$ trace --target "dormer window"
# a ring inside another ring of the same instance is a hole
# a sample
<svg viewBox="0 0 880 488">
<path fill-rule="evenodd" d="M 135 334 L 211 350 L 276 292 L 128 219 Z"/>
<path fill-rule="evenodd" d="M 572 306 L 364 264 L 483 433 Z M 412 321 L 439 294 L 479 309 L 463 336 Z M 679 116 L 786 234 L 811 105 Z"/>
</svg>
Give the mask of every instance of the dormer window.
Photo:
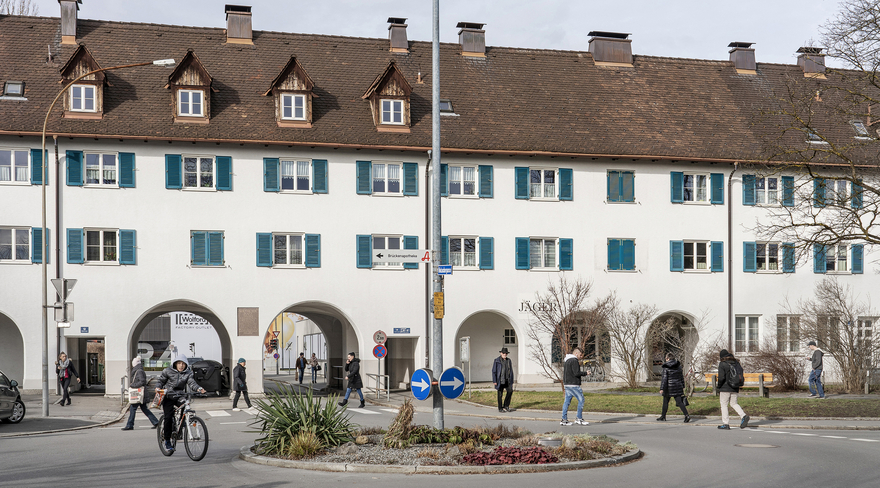
<svg viewBox="0 0 880 488">
<path fill-rule="evenodd" d="M 178 115 L 190 117 L 204 117 L 203 104 L 204 95 L 202 90 L 178 90 Z"/>
<path fill-rule="evenodd" d="M 807 142 L 815 144 L 824 144 L 826 143 L 817 132 L 807 129 Z"/>
<path fill-rule="evenodd" d="M 383 124 L 404 125 L 403 116 L 403 110 L 404 100 L 395 100 L 383 99 L 381 101 L 382 113 L 382 117 L 381 119 Z"/>
<path fill-rule="evenodd" d="M 269 88 L 263 96 L 273 96 L 275 101 L 275 114 L 276 122 L 279 127 L 302 128 L 311 128 L 312 116 L 312 99 L 318 97 L 313 92 L 314 84 L 309 75 L 295 57 L 291 56 L 287 63 L 272 82 Z"/>
<path fill-rule="evenodd" d="M 172 91 L 174 112 L 173 117 L 174 122 L 205 124 L 209 123 L 211 114 L 210 107 L 210 97 L 213 79 L 199 59 L 192 51 L 188 51 L 184 57 L 169 76 L 166 87 Z"/>
<path fill-rule="evenodd" d="M 95 86 L 87 85 L 74 85 L 69 89 L 70 97 L 70 110 L 77 112 L 96 112 L 97 108 L 96 101 L 96 91 Z"/>
<path fill-rule="evenodd" d="M 439 102 L 439 109 L 441 113 L 454 113 L 454 111 L 453 106 L 451 101 L 446 99 L 441 99 Z"/>
<path fill-rule="evenodd" d="M 410 108 L 410 96 L 413 89 L 393 60 L 381 75 L 377 77 L 362 98 L 369 101 L 374 123 L 379 132 L 398 132 L 409 133 L 411 121 Z"/>
<path fill-rule="evenodd" d="M 284 120 L 306 121 L 306 96 L 302 94 L 281 94 L 281 118 Z"/>
<path fill-rule="evenodd" d="M 102 69 L 85 45 L 80 45 L 61 69 L 62 85 L 68 87 L 67 92 L 63 100 L 65 118 L 88 119 L 101 119 L 103 115 L 103 97 L 104 91 L 107 86 L 106 79 L 103 72 L 98 70 Z M 77 80 L 82 74 L 98 71 L 82 78 Z M 71 84 L 75 79 L 76 83 Z"/>
</svg>

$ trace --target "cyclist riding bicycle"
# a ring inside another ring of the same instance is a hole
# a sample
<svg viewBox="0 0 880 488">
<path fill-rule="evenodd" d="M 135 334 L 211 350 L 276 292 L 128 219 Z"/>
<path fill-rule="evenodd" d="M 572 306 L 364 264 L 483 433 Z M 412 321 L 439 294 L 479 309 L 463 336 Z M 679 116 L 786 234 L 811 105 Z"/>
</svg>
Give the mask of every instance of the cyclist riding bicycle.
<svg viewBox="0 0 880 488">
<path fill-rule="evenodd" d="M 201 393 L 206 393 L 194 379 L 192 371 L 189 367 L 186 357 L 181 355 L 174 361 L 170 367 L 165 368 L 159 377 L 157 391 L 163 388 L 165 389 L 165 397 L 162 402 L 164 417 L 164 438 L 166 450 L 173 452 L 174 448 L 170 441 L 173 429 L 175 407 L 185 401 L 184 395 L 188 386 L 193 390 L 197 390 Z"/>
</svg>

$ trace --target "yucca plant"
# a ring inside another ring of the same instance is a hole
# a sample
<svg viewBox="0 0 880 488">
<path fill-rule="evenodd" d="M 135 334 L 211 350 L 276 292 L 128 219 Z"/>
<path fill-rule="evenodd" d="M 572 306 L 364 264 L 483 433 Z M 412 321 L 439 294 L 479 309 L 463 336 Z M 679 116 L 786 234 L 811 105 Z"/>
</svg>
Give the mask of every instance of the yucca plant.
<svg viewBox="0 0 880 488">
<path fill-rule="evenodd" d="M 351 422 L 344 409 L 337 405 L 336 396 L 331 396 L 322 404 L 319 398 L 314 397 L 311 390 L 304 394 L 297 392 L 292 386 L 284 384 L 280 386 L 278 391 L 267 392 L 266 398 L 257 400 L 257 414 L 250 426 L 258 426 L 261 436 L 256 441 L 256 449 L 259 453 L 277 455 L 295 455 L 303 443 L 294 441 L 295 436 L 305 431 L 311 432 L 323 448 L 335 447 L 352 439 L 359 426 Z"/>
</svg>

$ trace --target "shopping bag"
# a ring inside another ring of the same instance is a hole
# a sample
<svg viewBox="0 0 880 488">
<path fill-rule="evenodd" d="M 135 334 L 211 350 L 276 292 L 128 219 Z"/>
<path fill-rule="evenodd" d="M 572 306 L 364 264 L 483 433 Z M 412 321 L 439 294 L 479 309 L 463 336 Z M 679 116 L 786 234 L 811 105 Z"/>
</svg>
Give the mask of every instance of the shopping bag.
<svg viewBox="0 0 880 488">
<path fill-rule="evenodd" d="M 150 405 L 150 408 L 157 408 L 161 406 L 163 400 L 165 395 L 165 389 L 161 389 L 156 392 L 156 393 Z"/>
<path fill-rule="evenodd" d="M 129 388 L 129 404 L 139 404 L 143 402 L 144 398 L 144 386 L 139 388 Z"/>
</svg>

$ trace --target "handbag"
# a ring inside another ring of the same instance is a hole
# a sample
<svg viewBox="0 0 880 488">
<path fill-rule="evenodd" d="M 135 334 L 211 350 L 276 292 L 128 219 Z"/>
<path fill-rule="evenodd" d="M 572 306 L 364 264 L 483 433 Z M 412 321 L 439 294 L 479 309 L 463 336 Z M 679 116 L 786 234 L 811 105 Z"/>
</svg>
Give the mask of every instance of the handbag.
<svg viewBox="0 0 880 488">
<path fill-rule="evenodd" d="M 320 365 L 316 365 L 315 370 L 316 371 L 321 371 L 322 369 L 321 365 L 319 364 Z"/>
<path fill-rule="evenodd" d="M 144 398 L 144 387 L 137 388 L 129 388 L 129 404 L 139 404 L 143 402 Z"/>
</svg>

